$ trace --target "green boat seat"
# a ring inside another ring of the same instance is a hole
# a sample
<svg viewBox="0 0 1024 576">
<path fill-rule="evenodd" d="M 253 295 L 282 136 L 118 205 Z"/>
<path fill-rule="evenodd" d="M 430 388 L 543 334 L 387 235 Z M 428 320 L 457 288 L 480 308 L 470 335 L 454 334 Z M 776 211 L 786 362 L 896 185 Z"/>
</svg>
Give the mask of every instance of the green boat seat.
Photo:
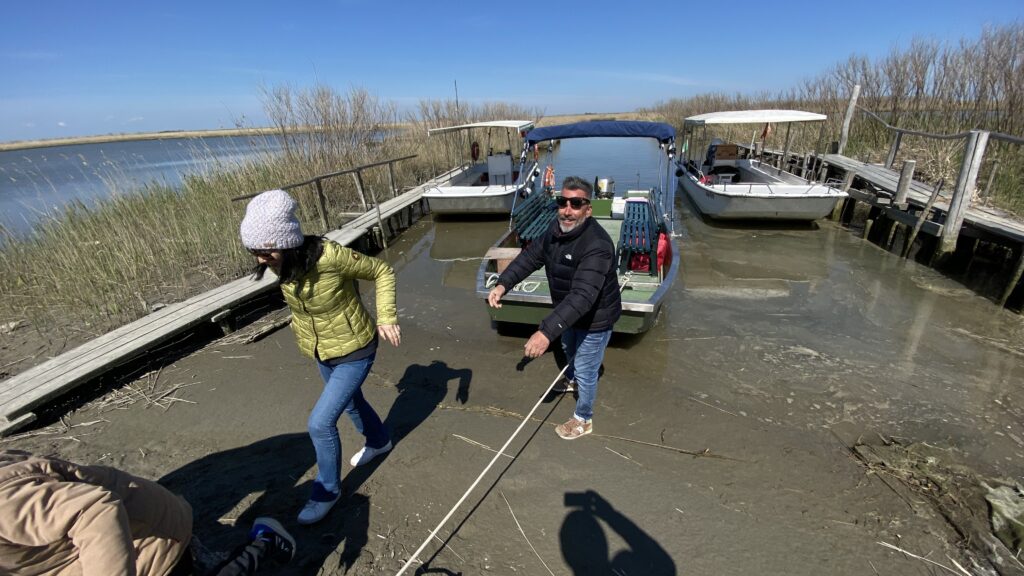
<svg viewBox="0 0 1024 576">
<path fill-rule="evenodd" d="M 647 272 L 652 275 L 657 275 L 657 267 L 656 263 L 659 228 L 657 217 L 646 198 L 627 199 L 623 216 L 623 221 L 618 248 L 620 258 L 619 263 L 620 271 L 625 272 L 630 270 Z"/>
<path fill-rule="evenodd" d="M 521 242 L 527 242 L 537 238 L 544 232 L 557 215 L 557 206 L 554 200 L 547 194 L 540 192 L 534 192 L 521 201 L 516 205 L 512 215 L 513 226 Z"/>
</svg>

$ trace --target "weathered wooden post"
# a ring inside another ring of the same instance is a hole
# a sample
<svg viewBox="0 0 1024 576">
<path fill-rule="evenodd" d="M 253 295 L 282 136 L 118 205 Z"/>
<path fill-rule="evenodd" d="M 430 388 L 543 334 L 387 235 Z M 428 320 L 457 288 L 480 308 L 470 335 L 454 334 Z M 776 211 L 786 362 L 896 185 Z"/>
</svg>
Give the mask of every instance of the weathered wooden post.
<svg viewBox="0 0 1024 576">
<path fill-rule="evenodd" d="M 1016 270 L 1009 280 L 1000 299 L 1000 305 L 1005 307 L 1006 303 L 1012 294 L 1020 280 L 1024 274 L 1024 246 L 1022 246 L 1020 250 Z"/>
<path fill-rule="evenodd" d="M 902 135 L 902 131 L 897 130 L 894 135 L 893 139 L 887 158 L 885 165 L 886 168 L 891 168 L 894 164 L 896 155 L 901 142 Z"/>
<path fill-rule="evenodd" d="M 940 180 L 927 201 L 923 210 L 919 216 L 904 246 L 901 257 L 907 258 L 914 242 L 930 212 L 934 203 L 938 197 L 944 184 L 944 180 Z"/>
<path fill-rule="evenodd" d="M 850 126 L 861 87 L 859 84 L 854 86 L 853 90 L 844 119 L 837 151 L 834 153 L 842 155 L 844 152 L 848 139 Z"/>
<path fill-rule="evenodd" d="M 363 183 L 360 172 L 357 170 L 352 173 L 363 210 L 366 211 L 367 209 L 367 205 L 365 197 Z"/>
<path fill-rule="evenodd" d="M 952 196 L 938 251 L 941 257 L 955 250 L 957 239 L 976 184 L 978 173 L 983 159 L 989 136 L 989 132 L 985 131 L 972 130 L 967 137 L 961 167 Z"/>
<path fill-rule="evenodd" d="M 837 203 L 829 219 L 840 221 L 842 220 L 842 216 L 845 211 L 848 202 L 856 202 L 856 201 L 848 197 Z M 844 180 L 840 189 L 844 192 L 848 192 L 852 185 L 853 181 L 856 176 L 856 171 L 850 170 L 845 173 Z"/>
<path fill-rule="evenodd" d="M 910 186 L 913 180 L 913 176 L 916 164 L 916 160 L 906 160 L 903 165 L 898 183 L 895 197 L 893 201 L 894 206 L 902 210 L 906 210 L 907 206 L 907 198 Z"/>
<path fill-rule="evenodd" d="M 398 189 L 396 185 L 396 181 L 393 166 L 393 162 L 388 162 L 387 167 L 388 169 L 389 183 L 391 191 L 391 197 L 393 198 L 398 195 Z"/>
<path fill-rule="evenodd" d="M 989 175 L 985 189 L 982 195 L 984 200 L 984 204 L 987 205 L 990 199 L 991 189 L 1000 166 L 999 160 L 997 158 L 994 162 Z"/>
<path fill-rule="evenodd" d="M 325 195 L 323 191 L 321 179 L 317 178 L 315 181 L 317 196 L 317 206 L 318 212 L 324 232 L 325 233 L 331 230 L 327 215 Z"/>
</svg>

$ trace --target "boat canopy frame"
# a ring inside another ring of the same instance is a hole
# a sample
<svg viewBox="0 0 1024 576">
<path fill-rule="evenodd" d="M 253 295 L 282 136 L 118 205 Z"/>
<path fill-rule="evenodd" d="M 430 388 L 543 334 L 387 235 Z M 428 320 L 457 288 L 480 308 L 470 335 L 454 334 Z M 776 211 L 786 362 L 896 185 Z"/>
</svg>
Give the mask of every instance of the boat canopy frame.
<svg viewBox="0 0 1024 576">
<path fill-rule="evenodd" d="M 675 128 L 668 124 L 659 122 L 604 120 L 582 122 L 537 128 L 528 133 L 525 140 L 531 146 L 543 141 L 579 138 L 604 137 L 642 137 L 653 138 L 666 145 L 675 141 Z"/>
<path fill-rule="evenodd" d="M 815 152 L 815 156 L 821 148 L 824 135 L 826 115 L 818 113 L 787 109 L 759 109 L 753 110 L 719 111 L 692 116 L 684 119 L 684 141 L 683 148 L 687 163 L 692 162 L 694 152 L 691 140 L 698 127 L 703 127 L 702 142 L 708 143 L 707 126 L 712 125 L 765 124 L 766 128 L 761 135 L 761 150 L 763 150 L 768 132 L 767 126 L 774 123 L 787 125 L 782 158 L 788 158 L 791 142 L 791 129 L 793 123 L 812 122 L 821 122 L 821 127 Z M 756 131 L 750 142 L 750 149 L 755 150 Z M 782 171 L 781 164 L 778 170 Z"/>
<path fill-rule="evenodd" d="M 684 119 L 684 126 L 696 126 L 718 124 L 754 124 L 775 123 L 808 122 L 823 121 L 827 119 L 826 115 L 816 113 L 794 110 L 783 110 L 768 109 L 764 110 L 748 110 L 715 112 L 692 116 Z"/>
<path fill-rule="evenodd" d="M 659 178 L 661 205 L 656 207 L 662 211 L 670 229 L 669 233 L 674 236 L 674 194 L 676 185 L 673 179 L 672 161 L 676 153 L 675 140 L 676 132 L 674 126 L 662 122 L 622 120 L 594 120 L 536 128 L 525 134 L 523 146 L 523 158 L 529 149 L 544 141 L 580 138 L 653 138 L 659 142 L 659 146 L 667 155 L 667 163 L 665 156 L 659 154 Z M 510 218 L 510 229 L 513 224 Z"/>
</svg>

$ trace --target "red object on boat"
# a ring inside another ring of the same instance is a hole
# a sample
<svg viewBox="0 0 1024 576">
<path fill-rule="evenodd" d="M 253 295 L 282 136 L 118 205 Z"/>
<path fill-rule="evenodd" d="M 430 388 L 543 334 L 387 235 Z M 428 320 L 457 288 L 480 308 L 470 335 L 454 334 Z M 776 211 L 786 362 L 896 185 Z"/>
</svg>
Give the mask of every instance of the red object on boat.
<svg viewBox="0 0 1024 576">
<path fill-rule="evenodd" d="M 659 271 L 663 270 L 671 261 L 672 257 L 672 248 L 670 239 L 666 233 L 662 232 L 659 235 L 657 250 L 657 263 Z"/>
</svg>

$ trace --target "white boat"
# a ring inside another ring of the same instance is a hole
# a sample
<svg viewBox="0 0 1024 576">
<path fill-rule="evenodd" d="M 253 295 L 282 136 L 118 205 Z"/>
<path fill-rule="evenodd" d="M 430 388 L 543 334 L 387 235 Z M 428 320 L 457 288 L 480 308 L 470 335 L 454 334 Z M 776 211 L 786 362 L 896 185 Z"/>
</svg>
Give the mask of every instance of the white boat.
<svg viewBox="0 0 1024 576">
<path fill-rule="evenodd" d="M 662 185 L 643 190 L 628 190 L 619 196 L 606 188 L 591 200 L 592 218 L 615 241 L 623 312 L 613 328 L 613 332 L 636 334 L 645 332 L 653 326 L 680 268 L 679 248 L 673 246 L 674 226 L 673 212 L 675 185 L 671 183 L 673 159 L 675 154 L 675 128 L 660 122 L 625 121 L 589 121 L 563 125 L 542 127 L 532 131 L 525 137 L 524 150 L 554 140 L 581 138 L 654 138 L 659 144 L 659 171 Z M 550 192 L 540 189 L 516 206 L 508 229 L 487 253 L 477 272 L 476 291 L 478 298 L 486 300 L 501 271 L 526 244 L 537 239 L 549 229 L 557 216 L 557 205 Z M 498 327 L 508 324 L 538 325 L 551 311 L 553 302 L 545 271 L 540 268 L 504 295 L 501 308 L 486 308 Z"/>
<path fill-rule="evenodd" d="M 753 146 L 747 149 L 715 139 L 708 145 L 707 152 L 699 166 L 694 160 L 680 158 L 678 175 L 680 184 L 702 214 L 715 219 L 817 220 L 831 213 L 838 201 L 848 195 L 844 192 L 822 183 L 816 183 L 751 157 Z M 789 149 L 789 124 L 796 122 L 820 122 L 826 119 L 826 115 L 792 110 L 750 110 L 708 113 L 687 118 L 684 123 L 688 150 L 690 138 L 698 127 L 721 124 L 764 124 L 787 123 L 786 147 L 783 157 L 787 157 Z"/>
<path fill-rule="evenodd" d="M 528 167 L 525 152 L 519 156 L 517 166 L 512 154 L 513 145 L 511 132 L 515 130 L 517 139 L 533 128 L 534 122 L 521 120 L 506 120 L 481 122 L 429 130 L 430 136 L 460 132 L 470 134 L 477 129 L 486 129 L 487 139 L 485 149 L 475 139 L 470 146 L 471 160 L 447 180 L 425 191 L 423 196 L 428 202 L 431 212 L 438 214 L 458 214 L 462 215 L 485 214 L 510 214 L 517 195 L 524 197 L 529 194 L 537 174 L 537 162 L 531 161 Z M 503 151 L 494 152 L 491 137 L 491 130 L 497 128 L 504 129 L 507 140 L 499 138 L 500 145 L 504 146 L 504 141 L 508 141 L 508 148 Z"/>
</svg>

